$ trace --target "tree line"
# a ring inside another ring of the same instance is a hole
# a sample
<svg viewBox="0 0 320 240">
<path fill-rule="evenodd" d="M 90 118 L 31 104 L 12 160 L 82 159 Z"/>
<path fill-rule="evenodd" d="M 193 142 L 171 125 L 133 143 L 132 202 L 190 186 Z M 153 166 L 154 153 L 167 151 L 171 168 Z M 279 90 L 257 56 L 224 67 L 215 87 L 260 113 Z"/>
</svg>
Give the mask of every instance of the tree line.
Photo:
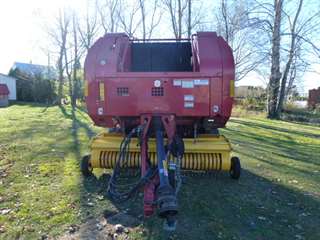
<svg viewBox="0 0 320 240">
<path fill-rule="evenodd" d="M 165 28 L 169 37 L 182 38 L 190 38 L 192 33 L 199 31 L 215 31 L 226 40 L 233 50 L 236 68 L 236 81 L 240 81 L 251 74 L 257 75 L 263 78 L 267 86 L 267 110 L 269 118 L 279 118 L 285 102 L 293 89 L 300 84 L 306 72 L 313 71 L 312 65 L 320 62 L 320 47 L 315 43 L 319 40 L 320 26 L 320 4 L 314 0 L 220 0 L 209 6 L 207 1 L 198 0 L 88 0 L 86 11 L 79 13 L 69 8 L 60 9 L 54 20 L 46 27 L 51 43 L 50 54 L 55 56 L 57 69 L 59 74 L 58 95 L 59 100 L 63 99 L 64 83 L 68 84 L 68 92 L 72 105 L 76 105 L 77 100 L 82 98 L 83 77 L 82 64 L 88 50 L 98 37 L 106 33 L 119 32 L 125 32 L 132 38 L 148 39 L 161 36 Z"/>
</svg>

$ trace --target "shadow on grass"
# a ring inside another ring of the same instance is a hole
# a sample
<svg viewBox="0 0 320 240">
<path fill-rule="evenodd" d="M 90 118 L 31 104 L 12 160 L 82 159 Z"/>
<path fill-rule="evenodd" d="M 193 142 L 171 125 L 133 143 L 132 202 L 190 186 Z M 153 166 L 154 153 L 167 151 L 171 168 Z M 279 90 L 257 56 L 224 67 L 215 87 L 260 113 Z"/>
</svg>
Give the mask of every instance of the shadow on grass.
<svg viewBox="0 0 320 240">
<path fill-rule="evenodd" d="M 227 173 L 219 173 L 216 178 L 208 176 L 196 177 L 187 175 L 178 197 L 179 205 L 178 224 L 174 239 L 281 239 L 306 239 L 315 240 L 320 238 L 320 232 L 317 227 L 320 223 L 320 217 L 318 213 L 320 209 L 320 200 L 313 196 L 284 186 L 280 183 L 271 181 L 244 169 L 240 181 L 231 180 Z M 123 204 L 114 203 L 115 209 L 104 209 L 104 215 L 110 224 L 121 224 L 127 227 L 137 227 L 140 222 L 129 223 L 125 219 L 115 219 L 111 218 L 119 212 L 126 210 L 127 214 L 136 218 L 143 213 L 141 198 L 135 198 Z M 146 233 L 137 239 L 166 239 L 167 235 L 162 228 L 162 222 L 156 215 L 141 222 Z M 92 194 L 105 192 L 108 175 L 103 175 L 99 178 L 91 177 L 84 180 L 84 184 L 87 184 L 86 190 Z"/>
<path fill-rule="evenodd" d="M 75 156 L 79 164 L 79 170 L 82 157 L 80 149 L 79 131 L 82 127 L 84 129 L 89 139 L 95 135 L 94 131 L 85 123 L 79 120 L 76 115 L 76 108 L 71 106 L 70 111 L 63 106 L 59 106 L 60 109 L 64 117 L 72 120 L 71 130 L 72 140 L 72 148 L 75 154 Z M 88 205 L 88 194 L 97 194 L 101 192 L 103 178 L 99 181 L 94 178 L 82 178 L 82 183 L 80 189 L 80 206 L 81 212 L 85 215 L 87 215 L 88 219 L 91 217 L 91 213 L 92 207 Z M 98 237 L 97 232 L 93 231 L 90 235 L 91 239 L 95 239 Z M 86 239 L 85 233 L 82 238 L 80 233 L 80 239 Z"/>
<path fill-rule="evenodd" d="M 271 130 L 276 131 L 280 133 L 287 133 L 296 135 L 304 137 L 316 138 L 320 138 L 320 134 L 315 134 L 307 132 L 304 132 L 302 128 L 301 130 L 303 131 L 297 131 L 295 130 L 278 127 L 265 124 L 256 122 L 249 122 L 238 119 L 234 119 L 230 120 L 231 122 L 238 123 L 242 125 L 244 125 L 248 127 L 260 129 Z M 282 124 L 284 124 L 288 122 L 282 121 Z M 259 120 L 259 122 L 264 122 L 260 120 Z M 292 124 L 290 121 L 289 124 L 291 123 Z"/>
<path fill-rule="evenodd" d="M 232 119 L 231 122 L 238 123 L 247 127 L 245 128 L 238 128 L 236 127 L 223 129 L 231 140 L 232 144 L 237 144 L 248 150 L 242 153 L 249 156 L 249 157 L 264 156 L 268 159 L 270 164 L 277 164 L 277 157 L 280 157 L 294 160 L 303 163 L 309 163 L 320 166 L 320 162 L 317 160 L 320 153 L 320 149 L 318 143 L 307 143 L 298 141 L 293 137 L 305 137 L 316 140 L 320 138 L 319 134 L 306 133 L 294 130 L 291 130 L 278 127 L 272 126 L 251 122 L 247 122 L 240 120 Z M 269 131 L 271 130 L 275 131 L 273 135 L 266 136 L 261 130 Z"/>
<path fill-rule="evenodd" d="M 88 138 L 92 138 L 95 134 L 95 133 L 88 125 L 88 124 L 81 121 L 76 117 L 76 113 L 77 109 L 74 107 L 71 108 L 71 113 L 68 113 L 66 109 L 62 106 L 58 106 L 65 117 L 72 120 L 72 126 L 73 138 L 75 142 L 78 146 L 78 137 L 76 136 L 79 128 L 84 128 L 88 137 Z M 82 114 L 80 110 L 79 112 Z"/>
<path fill-rule="evenodd" d="M 121 224 L 126 227 L 136 227 L 139 223 L 134 217 L 130 217 L 133 213 L 118 214 L 128 208 L 128 204 L 123 204 L 111 203 L 106 197 L 107 184 L 111 175 L 105 173 L 98 177 L 92 176 L 86 178 L 82 176 L 82 183 L 80 189 L 80 204 L 81 212 L 83 212 L 83 220 L 90 223 L 91 218 L 96 215 L 103 216 L 108 219 L 108 224 Z M 72 140 L 72 148 L 75 154 L 76 159 L 79 161 L 79 169 L 81 158 L 82 158 L 80 149 L 79 130 L 84 129 L 89 139 L 95 135 L 95 132 L 91 129 L 89 125 L 83 122 L 77 118 L 77 114 L 83 114 L 81 109 L 73 108 L 66 108 L 60 105 L 60 109 L 64 117 L 72 120 L 71 130 Z M 95 229 L 96 227 L 94 223 L 90 228 L 94 228 L 88 233 L 87 231 L 83 232 L 80 231 L 80 239 L 97 239 L 101 237 L 100 233 Z M 92 204 L 100 204 L 103 206 L 110 206 L 106 208 L 100 207 L 102 208 L 93 207 Z M 98 197 L 99 201 L 95 201 Z M 90 205 L 87 204 L 91 201 Z M 98 210 L 98 212 L 92 212 Z"/>
<path fill-rule="evenodd" d="M 178 228 L 179 238 L 184 239 L 201 239 L 216 239 L 219 235 L 219 231 L 223 235 L 222 239 L 280 239 L 280 236 L 288 236 L 283 239 L 293 239 L 297 234 L 308 239 L 318 239 L 320 236 L 320 231 L 315 232 L 314 227 L 320 223 L 319 215 L 316 214 L 320 206 L 319 200 L 283 186 L 276 182 L 273 182 L 244 169 L 240 181 L 236 182 L 221 175 L 214 181 L 208 178 L 198 179 L 193 179 L 189 177 L 186 184 L 181 188 L 180 202 L 182 211 L 179 217 L 180 221 Z"/>
</svg>

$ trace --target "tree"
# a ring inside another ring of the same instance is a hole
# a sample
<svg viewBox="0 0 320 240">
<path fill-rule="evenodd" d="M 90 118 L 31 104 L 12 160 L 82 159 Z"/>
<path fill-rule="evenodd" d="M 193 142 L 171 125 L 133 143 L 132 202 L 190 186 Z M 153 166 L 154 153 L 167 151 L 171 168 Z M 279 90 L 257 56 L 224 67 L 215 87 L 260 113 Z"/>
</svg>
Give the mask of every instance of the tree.
<svg viewBox="0 0 320 240">
<path fill-rule="evenodd" d="M 287 95 L 295 82 L 297 84 L 297 78 L 301 78 L 306 71 L 308 71 L 308 67 L 312 62 L 310 59 L 310 50 L 308 44 L 312 46 L 314 39 L 314 34 L 319 28 L 319 10 L 315 10 L 311 15 L 309 9 L 305 8 L 304 0 L 299 0 L 287 2 L 280 0 L 275 0 L 273 4 L 266 2 L 262 2 L 255 0 L 256 3 L 250 12 L 251 16 L 250 20 L 254 22 L 253 26 L 259 29 L 262 35 L 266 36 L 270 43 L 266 42 L 259 49 L 260 52 L 265 52 L 269 55 L 266 63 L 270 64 L 268 88 L 268 118 L 279 118 Z"/>
<path fill-rule="evenodd" d="M 274 16 L 272 36 L 271 71 L 269 83 L 268 88 L 269 97 L 268 104 L 268 118 L 277 118 L 277 108 L 281 75 L 280 70 L 280 50 L 281 26 L 282 8 L 283 0 L 274 0 Z"/>
<path fill-rule="evenodd" d="M 176 39 L 181 39 L 183 35 L 187 35 L 190 39 L 192 31 L 202 25 L 204 16 L 202 6 L 202 1 L 195 4 L 196 2 L 191 0 L 162 0 L 162 3 L 167 11 L 166 11 L 169 16 L 170 22 L 170 26 L 174 35 Z"/>
<path fill-rule="evenodd" d="M 172 32 L 173 32 L 176 39 L 181 39 L 182 37 L 182 19 L 186 13 L 187 5 L 188 1 L 184 0 L 163 0 L 163 3 L 169 13 L 171 21 Z"/>
<path fill-rule="evenodd" d="M 16 85 L 17 89 L 17 99 L 20 101 L 27 101 L 43 103 L 49 104 L 53 103 L 56 99 L 55 87 L 55 83 L 56 79 L 53 79 L 51 75 L 46 70 L 42 72 L 38 72 L 37 74 L 27 75 L 23 72 L 18 69 L 11 69 L 8 75 L 17 79 Z"/>
<path fill-rule="evenodd" d="M 82 25 L 80 21 L 78 21 L 78 29 L 81 45 L 83 45 L 87 52 L 90 47 L 91 47 L 95 40 L 99 31 L 99 25 L 97 17 L 98 7 L 95 3 L 92 14 L 90 11 L 92 9 L 87 4 L 86 15 L 79 19 L 84 19 L 84 23 Z"/>
<path fill-rule="evenodd" d="M 129 3 L 125 1 L 121 0 L 120 0 L 117 14 L 117 18 L 118 17 L 121 29 L 130 37 L 134 37 L 135 34 L 139 28 L 142 22 L 142 18 L 138 17 L 139 15 L 140 4 L 138 1 L 134 1 Z"/>
<path fill-rule="evenodd" d="M 246 77 L 248 73 L 257 70 L 258 66 L 263 62 L 266 57 L 265 54 L 258 53 L 257 49 L 257 31 L 252 25 L 248 16 L 250 10 L 247 5 L 247 1 L 238 1 L 234 0 L 230 1 L 226 0 L 221 0 L 218 8 L 217 8 L 214 21 L 216 30 L 221 37 L 222 35 L 232 49 L 234 57 L 235 62 L 236 74 L 236 81 L 239 81 Z"/>
<path fill-rule="evenodd" d="M 188 26 L 187 24 L 188 28 L 188 38 L 191 38 L 191 34 L 192 28 L 191 22 L 192 14 L 191 16 L 192 12 L 191 10 L 192 6 L 192 3 L 191 2 L 193 1 L 189 0 L 188 1 Z"/>
<path fill-rule="evenodd" d="M 63 96 L 64 71 L 65 68 L 64 63 L 64 59 L 66 51 L 67 38 L 70 25 L 70 17 L 67 13 L 66 9 L 60 9 L 56 18 L 51 28 L 49 28 L 48 33 L 52 40 L 54 47 L 58 49 L 57 65 L 59 78 L 58 93 L 58 104 L 61 104 L 61 100 Z"/>
<path fill-rule="evenodd" d="M 299 3 L 297 10 L 292 23 L 291 22 L 291 18 L 288 14 L 288 17 L 290 25 L 291 41 L 290 46 L 287 63 L 286 63 L 284 71 L 282 75 L 280 91 L 278 104 L 276 110 L 276 116 L 278 117 L 280 114 L 282 110 L 286 92 L 287 80 L 292 64 L 293 61 L 296 48 L 297 39 L 296 30 L 297 22 L 302 8 L 303 0 L 300 0 Z"/>
<path fill-rule="evenodd" d="M 102 0 L 97 0 L 96 5 L 98 11 L 100 16 L 100 21 L 105 33 L 110 33 L 117 32 L 120 23 L 119 14 L 121 2 L 121 0 L 108 0 L 100 1 Z"/>
<path fill-rule="evenodd" d="M 76 106 L 77 99 L 81 98 L 81 86 L 83 85 L 81 81 L 82 77 L 80 77 L 79 72 L 81 69 L 81 62 L 84 54 L 92 44 L 95 31 L 95 23 L 89 20 L 89 15 L 86 21 L 86 27 L 83 29 L 75 12 L 70 9 L 64 9 L 59 11 L 54 23 L 48 27 L 50 29 L 49 34 L 52 40 L 54 49 L 60 49 L 57 53 L 57 65 L 59 77 L 58 96 L 59 94 L 59 104 L 61 104 L 61 100 L 63 97 L 63 92 L 65 80 L 67 80 L 68 92 L 72 106 Z"/>
<path fill-rule="evenodd" d="M 78 73 L 81 68 L 81 63 L 80 65 L 81 58 L 86 49 L 85 42 L 79 41 L 79 33 L 78 28 L 79 24 L 78 21 L 78 17 L 74 11 L 72 14 L 72 25 L 70 26 L 71 30 L 68 41 L 68 47 L 65 52 L 64 56 L 64 60 L 65 72 L 67 76 L 68 82 L 68 88 L 72 106 L 76 106 L 77 101 L 80 97 L 81 87 L 81 80 L 78 76 Z"/>
<path fill-rule="evenodd" d="M 156 28 L 159 24 L 162 17 L 162 12 L 159 6 L 159 0 L 153 0 L 149 1 L 143 0 L 139 0 L 139 6 L 141 15 L 142 33 L 142 39 L 150 39 L 152 36 L 152 34 Z M 152 14 L 147 14 L 150 13 Z"/>
<path fill-rule="evenodd" d="M 170 25 L 173 33 L 176 39 L 181 39 L 183 35 L 187 34 L 189 38 L 193 29 L 194 29 L 202 23 L 203 14 L 202 9 L 201 3 L 198 8 L 194 3 L 191 7 L 191 0 L 162 0 L 162 2 L 170 19 Z"/>
</svg>

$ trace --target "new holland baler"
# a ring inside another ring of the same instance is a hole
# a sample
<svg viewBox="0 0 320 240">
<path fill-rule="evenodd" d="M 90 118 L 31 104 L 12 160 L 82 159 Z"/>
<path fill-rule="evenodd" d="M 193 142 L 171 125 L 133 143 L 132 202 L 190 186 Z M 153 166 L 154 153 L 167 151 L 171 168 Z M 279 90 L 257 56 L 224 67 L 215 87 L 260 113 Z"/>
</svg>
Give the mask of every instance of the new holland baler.
<svg viewBox="0 0 320 240">
<path fill-rule="evenodd" d="M 232 51 L 226 42 L 214 32 L 199 32 L 188 39 L 158 39 L 146 40 L 130 39 L 126 34 L 120 33 L 107 34 L 101 38 L 89 49 L 85 62 L 85 95 L 88 113 L 96 125 L 108 128 L 106 131 L 93 138 L 90 145 L 91 153 L 82 159 L 81 168 L 84 175 L 90 175 L 93 168 L 108 168 L 114 170 L 108 184 L 109 197 L 119 202 L 126 200 L 142 189 L 144 193 L 144 216 L 151 216 L 157 207 L 159 216 L 165 218 L 168 225 L 173 227 L 178 210 L 177 193 L 181 184 L 181 171 L 203 172 L 220 171 L 229 171 L 232 178 L 236 179 L 240 177 L 240 160 L 236 157 L 231 157 L 231 147 L 229 141 L 217 129 L 224 127 L 230 117 L 233 102 L 235 69 Z M 134 181 L 122 176 L 134 169 L 140 169 L 138 180 Z"/>
</svg>

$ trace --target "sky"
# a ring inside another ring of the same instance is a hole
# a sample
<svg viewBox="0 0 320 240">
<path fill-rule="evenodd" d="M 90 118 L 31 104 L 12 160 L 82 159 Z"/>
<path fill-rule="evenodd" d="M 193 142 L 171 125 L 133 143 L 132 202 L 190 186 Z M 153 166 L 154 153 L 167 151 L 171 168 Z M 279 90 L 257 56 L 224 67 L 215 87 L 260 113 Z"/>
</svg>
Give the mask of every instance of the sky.
<svg viewBox="0 0 320 240">
<path fill-rule="evenodd" d="M 14 61 L 47 65 L 48 59 L 47 55 L 44 49 L 48 44 L 48 36 L 46 33 L 46 22 L 53 18 L 60 8 L 67 6 L 83 11 L 86 5 L 86 0 L 7 0 L 1 0 L 0 7 L 0 28 L 1 32 L 0 43 L 0 73 L 4 73 L 7 74 Z"/>
<path fill-rule="evenodd" d="M 88 0 L 5 0 L 7 1 L 2 0 L 0 4 L 0 28 L 1 32 L 0 39 L 0 73 L 7 74 L 14 62 L 22 62 L 46 65 L 48 64 L 48 58 L 45 49 L 48 44 L 48 37 L 46 33 L 46 23 L 53 19 L 53 18 L 61 7 L 70 7 L 79 12 L 84 12 L 86 8 Z M 306 93 L 308 89 L 320 87 L 320 75 L 313 72 L 305 74 L 303 91 Z M 256 74 L 252 73 L 238 83 L 238 85 L 244 85 L 265 86 L 266 80 L 263 79 Z M 320 73 L 320 64 L 316 65 L 313 65 L 313 70 Z"/>
</svg>

